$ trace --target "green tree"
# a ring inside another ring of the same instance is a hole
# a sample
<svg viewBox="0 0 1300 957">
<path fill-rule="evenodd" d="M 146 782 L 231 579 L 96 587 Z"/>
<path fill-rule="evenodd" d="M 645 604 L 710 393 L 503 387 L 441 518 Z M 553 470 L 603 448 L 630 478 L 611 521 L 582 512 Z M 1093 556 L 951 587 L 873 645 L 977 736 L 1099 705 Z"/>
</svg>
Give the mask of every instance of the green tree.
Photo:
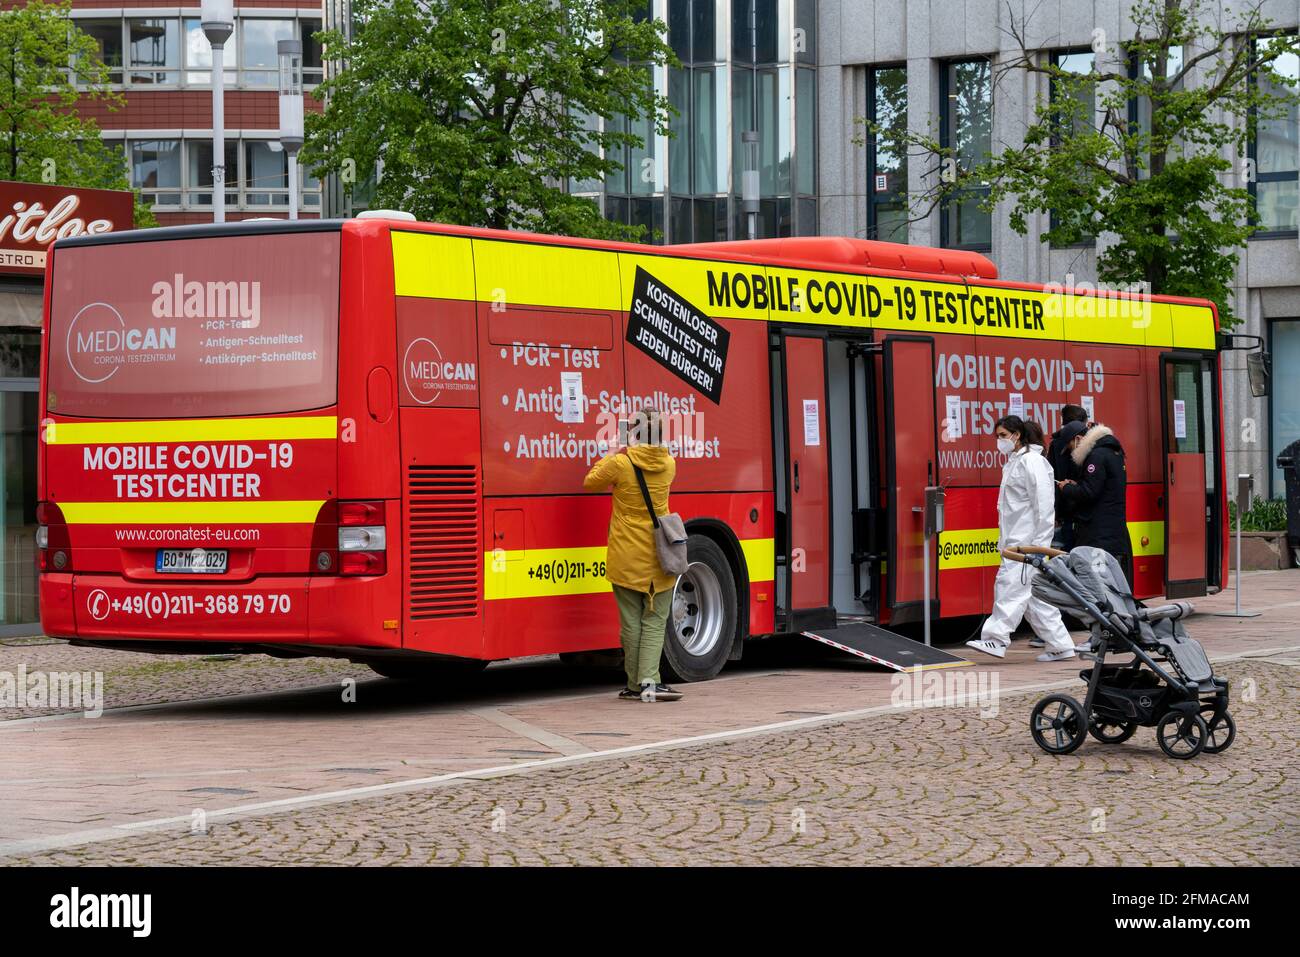
<svg viewBox="0 0 1300 957">
<path fill-rule="evenodd" d="M 1096 45 L 1097 66 L 1086 74 L 1063 68 L 1025 44 L 1025 22 L 1012 19 L 1008 30 L 1018 51 L 995 66 L 994 87 L 1045 76 L 1054 94 L 1040 96 L 1021 146 L 1003 148 L 974 162 L 926 134 L 872 128 L 873 135 L 894 138 L 895 148 L 931 159 L 925 190 L 912 198 L 912 218 L 923 217 L 964 190 L 987 190 L 980 205 L 987 210 L 1006 202 L 1011 228 L 1025 235 L 1030 213 L 1050 213 L 1049 226 L 1040 239 L 1065 246 L 1105 234 L 1098 256 L 1098 279 L 1124 288 L 1143 284 L 1150 293 L 1203 297 L 1214 301 L 1226 326 L 1236 325 L 1230 298 L 1239 253 L 1257 223 L 1248 188 L 1251 171 L 1246 152 L 1259 120 L 1285 117 L 1296 102 L 1296 80 L 1275 70 L 1281 57 L 1300 51 L 1295 35 L 1274 36 L 1258 4 L 1220 18 L 1203 0 L 1138 0 L 1130 9 L 1131 35 Z"/>
<path fill-rule="evenodd" d="M 602 178 L 620 170 L 624 149 L 641 145 L 642 138 L 626 131 L 622 117 L 649 118 L 656 132 L 666 132 L 670 106 L 653 88 L 649 66 L 673 62 L 662 21 L 643 18 L 636 0 L 355 0 L 352 40 L 335 31 L 324 34 L 325 56 L 339 71 L 316 90 L 325 111 L 308 117 L 303 162 L 319 174 L 364 171 L 384 161 L 372 206 L 402 208 L 425 220 L 606 238 L 638 238 L 642 229 L 602 220 L 594 201 L 568 194 L 567 183 Z M 605 119 L 604 130 L 591 129 L 596 116 Z"/>
<path fill-rule="evenodd" d="M 78 105 L 91 101 L 117 110 L 125 100 L 109 88 L 109 67 L 100 59 L 98 43 L 70 20 L 71 0 L 30 0 L 26 5 L 0 11 L 0 177 L 17 181 L 54 183 L 85 188 L 128 189 L 121 152 L 103 143 L 97 123 L 78 114 Z M 136 199 L 136 226 L 157 225 L 150 211 Z"/>
</svg>

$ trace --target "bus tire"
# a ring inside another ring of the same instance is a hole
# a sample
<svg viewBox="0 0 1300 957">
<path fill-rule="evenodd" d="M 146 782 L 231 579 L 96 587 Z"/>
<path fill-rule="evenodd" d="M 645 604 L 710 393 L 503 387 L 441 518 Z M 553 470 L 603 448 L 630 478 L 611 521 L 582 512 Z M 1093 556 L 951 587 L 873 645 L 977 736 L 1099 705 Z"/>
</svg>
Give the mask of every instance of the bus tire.
<svg viewBox="0 0 1300 957">
<path fill-rule="evenodd" d="M 684 682 L 704 681 L 716 676 L 727 661 L 733 645 L 738 621 L 738 597 L 735 575 L 721 547 L 709 537 L 692 533 L 688 538 L 688 568 L 674 587 L 666 626 L 662 665 L 666 679 Z"/>
<path fill-rule="evenodd" d="M 489 665 L 488 661 L 469 659 L 440 659 L 429 661 L 402 659 L 379 659 L 365 662 L 376 674 L 388 679 L 423 683 L 436 683 L 459 678 L 468 678 L 481 672 Z"/>
</svg>

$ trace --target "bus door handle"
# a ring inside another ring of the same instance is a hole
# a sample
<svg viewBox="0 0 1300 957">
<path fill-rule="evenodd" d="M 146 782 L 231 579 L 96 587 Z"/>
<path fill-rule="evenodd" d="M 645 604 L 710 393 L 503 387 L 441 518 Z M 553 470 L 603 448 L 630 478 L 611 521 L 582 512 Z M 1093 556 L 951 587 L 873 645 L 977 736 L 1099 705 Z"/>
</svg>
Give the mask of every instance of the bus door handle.
<svg viewBox="0 0 1300 957">
<path fill-rule="evenodd" d="M 799 463 L 798 460 L 794 460 L 793 467 L 793 480 L 794 490 L 797 494 L 800 490 Z"/>
</svg>

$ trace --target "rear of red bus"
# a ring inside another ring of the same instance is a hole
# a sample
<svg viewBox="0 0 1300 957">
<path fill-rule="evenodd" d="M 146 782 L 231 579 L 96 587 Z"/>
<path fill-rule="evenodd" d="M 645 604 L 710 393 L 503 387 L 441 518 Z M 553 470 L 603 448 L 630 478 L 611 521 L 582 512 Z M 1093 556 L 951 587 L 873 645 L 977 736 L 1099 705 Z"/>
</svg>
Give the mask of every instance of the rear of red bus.
<svg viewBox="0 0 1300 957">
<path fill-rule="evenodd" d="M 388 454 L 381 424 L 365 410 L 366 369 L 340 365 L 340 354 L 362 365 L 374 344 L 340 337 L 345 298 L 356 312 L 365 300 L 359 236 L 334 223 L 259 224 L 157 230 L 58 242 L 48 264 L 41 386 L 42 439 L 38 467 L 38 549 L 41 620 L 47 635 L 154 650 L 281 649 L 399 645 L 396 577 L 388 574 L 388 498 L 397 495 L 390 475 L 361 465 L 365 456 Z"/>
</svg>

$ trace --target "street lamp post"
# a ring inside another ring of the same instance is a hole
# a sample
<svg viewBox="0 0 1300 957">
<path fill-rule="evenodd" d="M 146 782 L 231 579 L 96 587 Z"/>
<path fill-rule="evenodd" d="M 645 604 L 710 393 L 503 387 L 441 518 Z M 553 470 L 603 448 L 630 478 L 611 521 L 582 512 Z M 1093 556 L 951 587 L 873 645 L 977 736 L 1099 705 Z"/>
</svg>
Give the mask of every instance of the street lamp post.
<svg viewBox="0 0 1300 957">
<path fill-rule="evenodd" d="M 304 113 L 301 70 L 302 56 L 302 46 L 299 40 L 280 40 L 277 45 L 279 65 L 279 91 L 280 141 L 287 155 L 287 168 L 289 184 L 289 218 L 297 220 L 299 207 L 297 154 L 304 141 Z"/>
<path fill-rule="evenodd" d="M 234 0 L 201 0 L 201 26 L 212 48 L 212 91 L 213 165 L 212 169 L 214 222 L 222 224 L 225 220 L 225 179 L 224 82 L 224 44 L 234 30 Z"/>
<path fill-rule="evenodd" d="M 757 224 L 760 205 L 760 193 L 758 159 L 759 134 L 755 129 L 742 132 L 745 165 L 742 176 L 742 199 L 743 209 L 746 215 L 748 239 L 757 239 Z"/>
</svg>

